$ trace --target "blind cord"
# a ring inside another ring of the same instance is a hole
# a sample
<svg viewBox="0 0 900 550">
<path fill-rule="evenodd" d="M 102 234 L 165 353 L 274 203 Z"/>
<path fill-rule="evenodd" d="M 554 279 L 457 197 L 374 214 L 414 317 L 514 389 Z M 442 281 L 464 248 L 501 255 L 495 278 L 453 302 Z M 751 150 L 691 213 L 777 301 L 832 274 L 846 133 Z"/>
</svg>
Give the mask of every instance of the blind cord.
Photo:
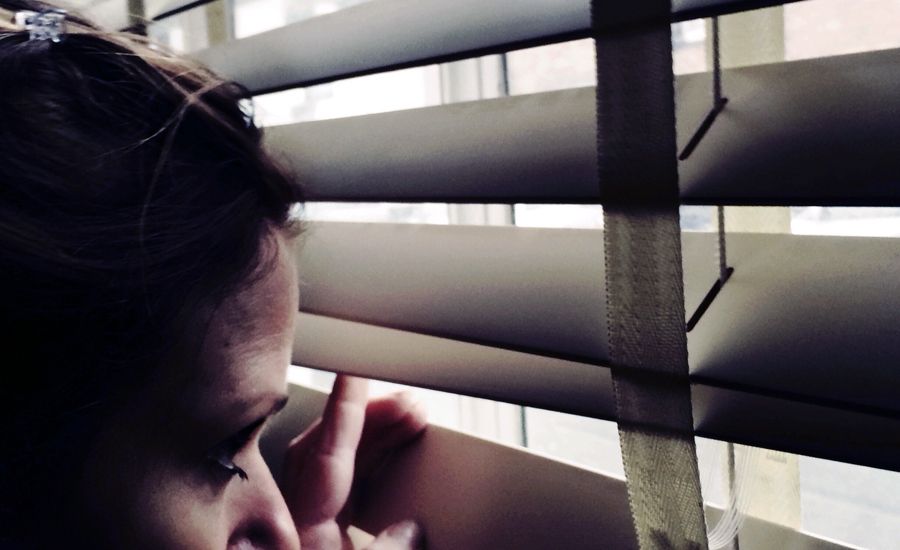
<svg viewBox="0 0 900 550">
<path fill-rule="evenodd" d="M 727 447 L 729 468 L 729 497 L 725 510 L 717 523 L 709 532 L 709 550 L 722 550 L 731 545 L 732 550 L 739 550 L 739 543 L 738 536 L 752 502 L 752 498 L 759 490 L 757 486 L 759 482 L 758 477 L 753 475 L 757 468 L 762 451 L 754 447 L 742 447 L 740 454 L 735 458 L 735 444 L 729 443 Z"/>
<path fill-rule="evenodd" d="M 724 206 L 720 205 L 717 208 L 718 243 L 719 277 L 720 286 L 724 284 L 734 270 L 727 265 L 726 237 L 725 224 L 725 211 Z"/>
<path fill-rule="evenodd" d="M 712 73 L 713 91 L 713 100 L 711 108 L 678 156 L 679 161 L 683 161 L 690 157 L 712 126 L 719 114 L 728 102 L 728 98 L 723 96 L 722 87 L 721 71 L 719 30 L 718 17 L 712 17 L 712 47 L 713 69 Z"/>
<path fill-rule="evenodd" d="M 680 155 L 678 160 L 685 160 L 696 147 L 728 100 L 722 96 L 720 39 L 718 17 L 713 17 L 712 22 L 713 91 L 713 105 L 712 109 Z M 711 288 L 686 323 L 686 329 L 689 333 L 700 320 L 734 270 L 728 266 L 727 259 L 725 221 L 725 211 L 724 206 L 718 205 L 717 211 L 718 247 L 719 273 L 718 279 Z"/>
</svg>

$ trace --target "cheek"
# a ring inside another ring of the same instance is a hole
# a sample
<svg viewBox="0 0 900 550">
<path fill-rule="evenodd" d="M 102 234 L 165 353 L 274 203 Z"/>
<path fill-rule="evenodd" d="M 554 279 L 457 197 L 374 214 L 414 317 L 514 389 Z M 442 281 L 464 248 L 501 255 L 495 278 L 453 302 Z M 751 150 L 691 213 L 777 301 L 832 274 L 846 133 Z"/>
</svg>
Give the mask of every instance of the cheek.
<svg viewBox="0 0 900 550">
<path fill-rule="evenodd" d="M 136 549 L 220 550 L 226 547 L 230 529 L 226 512 L 226 500 L 224 487 L 216 491 L 203 477 L 202 466 L 175 464 L 163 454 L 157 452 L 143 440 L 122 435 L 115 445 L 109 445 L 109 440 L 98 446 L 88 465 L 85 476 L 86 510 L 89 516 L 86 520 L 90 539 L 104 541 L 103 547 Z"/>
<path fill-rule="evenodd" d="M 140 496 L 135 510 L 138 515 L 135 519 L 137 541 L 140 548 L 165 548 L 191 550 L 219 550 L 226 548 L 231 528 L 227 521 L 225 491 L 213 492 L 210 488 L 199 484 L 187 474 L 172 471 L 163 473 L 150 479 L 136 494 Z"/>
</svg>

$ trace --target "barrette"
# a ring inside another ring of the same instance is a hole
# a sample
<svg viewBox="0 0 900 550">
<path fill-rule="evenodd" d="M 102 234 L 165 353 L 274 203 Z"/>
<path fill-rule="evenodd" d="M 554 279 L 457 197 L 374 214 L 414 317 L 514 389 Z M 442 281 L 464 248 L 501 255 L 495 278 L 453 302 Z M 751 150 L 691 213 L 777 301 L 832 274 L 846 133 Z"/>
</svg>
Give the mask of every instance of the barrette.
<svg viewBox="0 0 900 550">
<path fill-rule="evenodd" d="M 29 32 L 29 40 L 49 40 L 55 43 L 59 43 L 63 38 L 65 34 L 65 22 L 67 11 L 60 9 L 47 9 L 39 12 L 31 11 L 20 11 L 15 13 L 14 20 L 15 24 L 23 28 Z"/>
</svg>

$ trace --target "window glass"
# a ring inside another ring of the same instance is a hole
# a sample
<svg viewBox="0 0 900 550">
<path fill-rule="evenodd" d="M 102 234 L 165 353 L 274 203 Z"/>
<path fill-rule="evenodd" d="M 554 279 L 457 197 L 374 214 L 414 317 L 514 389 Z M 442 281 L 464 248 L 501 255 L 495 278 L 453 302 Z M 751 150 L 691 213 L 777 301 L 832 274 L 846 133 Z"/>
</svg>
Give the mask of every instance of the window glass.
<svg viewBox="0 0 900 550">
<path fill-rule="evenodd" d="M 352 222 L 418 223 L 423 224 L 445 224 L 449 223 L 448 209 L 446 204 L 434 203 L 344 203 L 312 202 L 304 205 L 302 218 L 311 221 Z"/>
<path fill-rule="evenodd" d="M 600 205 L 530 204 L 515 204 L 515 225 L 522 227 L 569 228 L 603 228 L 603 211 Z"/>
<path fill-rule="evenodd" d="M 568 228 L 603 229 L 603 211 L 601 205 L 534 204 L 515 204 L 515 225 L 522 227 Z M 680 224 L 683 231 L 713 231 L 717 230 L 716 208 L 712 206 L 694 205 L 685 205 L 680 207 Z"/>
<path fill-rule="evenodd" d="M 791 60 L 845 54 L 900 47 L 900 35 L 897 31 L 897 23 L 900 19 L 900 0 L 809 0 L 801 2 L 791 3 L 784 6 L 785 59 Z"/>
<path fill-rule="evenodd" d="M 812 206 L 810 207 L 794 207 L 790 208 L 791 216 L 791 232 L 796 234 L 883 237 L 900 237 L 900 208 L 894 207 L 826 207 Z"/>
<path fill-rule="evenodd" d="M 596 85 L 596 75 L 593 39 L 579 40 L 507 52 L 507 65 L 510 95 L 516 95 L 534 93 L 569 88 Z"/>
<path fill-rule="evenodd" d="M 673 63 L 673 70 L 676 75 L 680 74 L 700 72 L 707 70 L 707 26 L 705 20 L 691 20 L 672 25 Z"/>
<path fill-rule="evenodd" d="M 214 2 L 189 10 L 148 25 L 147 33 L 150 38 L 176 52 L 181 53 L 187 53 L 201 50 L 206 48 L 213 42 L 212 38 L 219 32 L 226 28 L 225 4 L 224 0 L 215 0 Z M 227 35 L 221 37 L 227 40 Z"/>
<path fill-rule="evenodd" d="M 812 206 L 790 207 L 737 207 L 727 206 L 725 210 L 725 226 L 727 232 L 744 232 L 789 233 L 803 235 L 859 236 L 860 237 L 900 237 L 900 207 L 832 207 Z M 712 212 L 711 223 L 715 223 L 715 207 L 709 207 Z M 682 211 L 682 224 L 684 229 L 685 211 L 683 206 Z"/>
<path fill-rule="evenodd" d="M 900 535 L 900 473 L 801 456 L 798 463 L 801 495 L 801 525 L 804 530 L 829 538 L 872 549 L 896 549 Z"/>
<path fill-rule="evenodd" d="M 720 509 L 726 507 L 733 490 L 740 496 L 737 510 L 743 514 L 841 543 L 874 550 L 894 549 L 900 536 L 900 473 L 892 472 L 805 456 L 697 438 L 698 455 L 704 500 Z M 729 465 L 729 453 L 733 453 L 733 463 Z M 715 528 L 714 520 L 709 526 L 711 530 Z"/>
<path fill-rule="evenodd" d="M 269 126 L 354 116 L 437 105 L 441 103 L 440 78 L 437 66 L 426 66 L 352 78 L 306 88 L 301 88 L 255 96 L 254 101 L 256 123 L 261 126 Z"/>
<path fill-rule="evenodd" d="M 525 443 L 528 448 L 555 458 L 565 460 L 621 479 L 625 478 L 617 426 L 615 422 L 583 417 L 528 407 L 524 418 L 526 429 L 526 439 Z"/>
<path fill-rule="evenodd" d="M 597 77 L 595 64 L 594 45 L 592 38 L 572 41 L 513 51 L 506 54 L 509 86 L 509 94 L 516 95 L 543 92 L 563 89 L 595 85 Z M 706 27 L 701 19 L 672 24 L 673 40 L 673 68 L 676 74 L 702 71 L 706 69 Z"/>
</svg>

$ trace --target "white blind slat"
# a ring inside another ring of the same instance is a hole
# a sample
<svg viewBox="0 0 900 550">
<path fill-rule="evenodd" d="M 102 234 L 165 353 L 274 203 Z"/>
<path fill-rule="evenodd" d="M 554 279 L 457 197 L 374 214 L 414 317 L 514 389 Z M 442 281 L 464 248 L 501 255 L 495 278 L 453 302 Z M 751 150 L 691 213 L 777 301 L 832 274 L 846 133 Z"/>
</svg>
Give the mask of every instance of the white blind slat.
<svg viewBox="0 0 900 550">
<path fill-rule="evenodd" d="M 270 128 L 266 144 L 296 172 L 312 200 L 580 203 L 601 201 L 601 188 L 594 183 L 598 160 L 594 145 L 594 88 L 577 89 Z M 900 142 L 900 127 L 891 113 L 900 112 L 900 49 L 724 70 L 723 82 L 730 101 L 693 154 L 679 165 L 682 202 L 705 204 L 769 204 L 900 205 L 900 158 L 893 145 Z M 680 75 L 676 80 L 679 145 L 683 147 L 709 109 L 709 74 Z"/>
<path fill-rule="evenodd" d="M 213 47 L 196 54 L 196 58 L 226 76 L 239 81 L 255 93 L 317 83 L 362 74 L 500 52 L 523 47 L 588 36 L 591 28 L 589 3 L 582 0 L 493 0 L 489 3 L 473 0 L 460 0 L 450 3 L 440 0 L 380 0 L 351 7 L 335 13 L 295 23 L 257 35 Z M 782 3 L 763 0 L 676 0 L 673 4 L 673 20 L 681 20 Z M 600 26 L 609 27 L 632 24 L 653 15 L 639 2 L 610 2 Z M 176 13 L 180 3 L 176 3 L 167 13 Z M 259 63 L 260 55 L 265 55 L 266 63 Z"/>
<path fill-rule="evenodd" d="M 602 232 L 595 230 L 571 230 L 378 224 L 312 223 L 300 256 L 302 320 L 294 355 L 297 362 L 328 370 L 343 370 L 416 385 L 603 418 L 613 417 L 605 348 L 605 302 L 602 290 Z M 736 270 L 688 338 L 697 427 L 704 435 L 841 460 L 900 469 L 900 438 L 875 438 L 876 433 L 900 433 L 900 404 L 891 396 L 900 384 L 897 372 L 883 365 L 900 364 L 900 347 L 892 332 L 900 323 L 899 284 L 892 275 L 900 271 L 900 240 L 765 234 L 728 234 L 729 262 Z M 684 233 L 683 245 L 687 314 L 692 313 L 716 278 L 716 235 Z M 862 439 L 859 446 L 847 446 L 851 433 Z M 768 428 L 756 419 L 781 417 Z M 591 360 L 577 362 L 574 351 Z"/>
</svg>

